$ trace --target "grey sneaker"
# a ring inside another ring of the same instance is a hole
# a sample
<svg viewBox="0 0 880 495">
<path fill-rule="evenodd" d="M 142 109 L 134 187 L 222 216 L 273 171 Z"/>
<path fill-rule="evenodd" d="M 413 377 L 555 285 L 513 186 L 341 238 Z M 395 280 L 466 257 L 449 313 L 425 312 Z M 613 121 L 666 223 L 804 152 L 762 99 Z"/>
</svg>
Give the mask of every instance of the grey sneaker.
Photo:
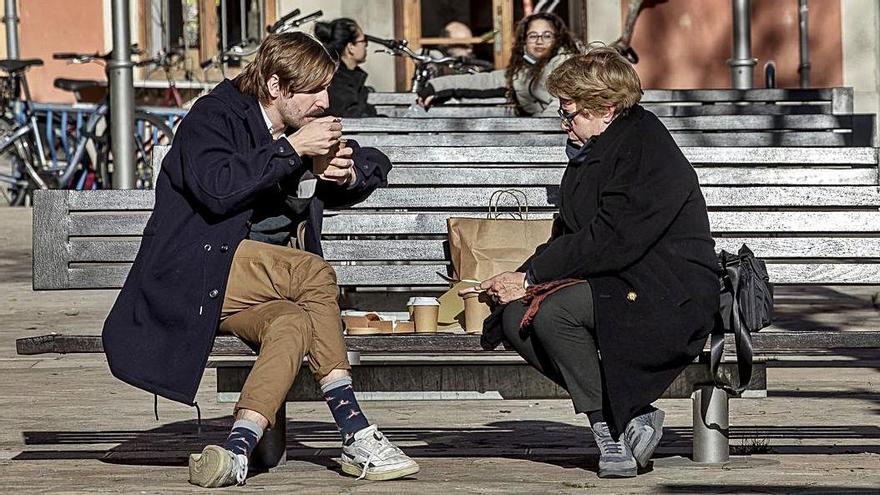
<svg viewBox="0 0 880 495">
<path fill-rule="evenodd" d="M 637 463 L 629 447 L 625 441 L 622 435 L 618 441 L 614 441 L 610 433 L 607 423 L 603 422 L 597 422 L 592 429 L 594 438 L 600 452 L 599 463 L 599 471 L 598 476 L 601 478 L 616 478 L 633 477 L 637 475 Z"/>
<path fill-rule="evenodd" d="M 207 445 L 200 454 L 190 454 L 189 459 L 189 467 L 190 483 L 200 486 L 210 488 L 223 487 L 235 485 L 244 485 L 248 470 L 248 458 L 241 454 L 236 454 L 217 445 Z"/>
<path fill-rule="evenodd" d="M 638 416 L 632 419 L 626 426 L 624 433 L 624 439 L 630 448 L 639 466 L 645 468 L 660 442 L 663 434 L 663 424 L 665 417 L 665 412 L 657 408 L 652 411 Z"/>
<path fill-rule="evenodd" d="M 372 425 L 355 433 L 353 442 L 349 445 L 343 447 L 340 463 L 343 472 L 358 477 L 358 479 L 378 480 L 390 480 L 414 474 L 420 471 L 418 464 L 396 447 L 378 430 L 376 425 Z"/>
</svg>

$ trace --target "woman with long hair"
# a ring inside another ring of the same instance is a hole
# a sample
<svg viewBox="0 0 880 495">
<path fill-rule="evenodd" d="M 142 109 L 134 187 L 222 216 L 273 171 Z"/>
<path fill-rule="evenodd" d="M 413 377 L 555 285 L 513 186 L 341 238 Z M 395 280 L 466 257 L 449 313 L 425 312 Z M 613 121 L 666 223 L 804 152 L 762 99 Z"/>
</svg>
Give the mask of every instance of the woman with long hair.
<svg viewBox="0 0 880 495">
<path fill-rule="evenodd" d="M 339 64 L 328 90 L 330 98 L 329 114 L 339 117 L 368 117 L 377 115 L 375 108 L 367 102 L 368 95 L 373 89 L 365 85 L 368 74 L 359 67 L 366 59 L 368 42 L 363 31 L 354 20 L 347 18 L 339 18 L 329 22 L 317 22 L 314 29 L 315 35 Z"/>
<path fill-rule="evenodd" d="M 515 103 L 520 114 L 533 115 L 557 112 L 558 100 L 547 91 L 547 79 L 549 74 L 565 60 L 581 51 L 562 19 L 553 13 L 538 13 L 523 18 L 517 25 L 511 57 L 507 68 L 485 73 L 446 76 L 433 79 L 419 92 L 420 102 L 425 106 L 452 98 L 482 98 L 506 96 Z"/>
</svg>

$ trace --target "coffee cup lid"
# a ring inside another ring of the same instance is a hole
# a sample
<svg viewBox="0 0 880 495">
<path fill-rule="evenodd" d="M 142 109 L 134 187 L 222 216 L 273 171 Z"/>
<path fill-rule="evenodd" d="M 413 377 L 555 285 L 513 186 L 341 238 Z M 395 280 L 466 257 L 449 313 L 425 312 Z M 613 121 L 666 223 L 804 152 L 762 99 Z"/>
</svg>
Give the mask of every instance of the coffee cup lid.
<svg viewBox="0 0 880 495">
<path fill-rule="evenodd" d="M 440 304 L 437 298 L 431 297 L 412 297 L 408 303 L 408 305 L 419 306 L 439 306 Z"/>
</svg>

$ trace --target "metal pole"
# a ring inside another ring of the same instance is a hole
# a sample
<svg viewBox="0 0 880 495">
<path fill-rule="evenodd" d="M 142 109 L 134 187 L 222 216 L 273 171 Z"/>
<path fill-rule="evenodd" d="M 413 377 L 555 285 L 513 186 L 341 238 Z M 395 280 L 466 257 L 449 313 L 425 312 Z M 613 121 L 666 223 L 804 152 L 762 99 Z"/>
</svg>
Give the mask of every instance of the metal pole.
<svg viewBox="0 0 880 495">
<path fill-rule="evenodd" d="M 131 189 L 135 187 L 134 159 L 135 155 L 134 130 L 134 108 L 133 65 L 131 60 L 130 43 L 129 2 L 125 0 L 112 0 L 113 51 L 107 66 L 108 77 L 110 82 L 110 109 L 113 167 L 112 185 L 114 189 Z"/>
<path fill-rule="evenodd" d="M 810 86 L 809 42 L 808 19 L 808 11 L 809 9 L 807 0 L 799 0 L 799 41 L 800 63 L 798 71 L 799 75 L 800 87 L 805 88 Z"/>
<path fill-rule="evenodd" d="M 750 23 L 750 0 L 732 0 L 733 14 L 733 57 L 727 62 L 731 68 L 733 89 L 749 89 L 753 87 L 753 77 L 754 67 L 757 62 L 752 56 L 751 52 Z"/>
<path fill-rule="evenodd" d="M 709 385 L 697 387 L 693 396 L 693 461 L 699 463 L 725 463 L 729 461 L 729 412 L 728 395 L 724 390 Z"/>
<path fill-rule="evenodd" d="M 6 31 L 7 54 L 6 58 L 11 59 L 17 59 L 20 57 L 18 39 L 18 25 L 19 19 L 17 15 L 17 0 L 5 0 L 5 13 L 4 20 Z"/>
</svg>

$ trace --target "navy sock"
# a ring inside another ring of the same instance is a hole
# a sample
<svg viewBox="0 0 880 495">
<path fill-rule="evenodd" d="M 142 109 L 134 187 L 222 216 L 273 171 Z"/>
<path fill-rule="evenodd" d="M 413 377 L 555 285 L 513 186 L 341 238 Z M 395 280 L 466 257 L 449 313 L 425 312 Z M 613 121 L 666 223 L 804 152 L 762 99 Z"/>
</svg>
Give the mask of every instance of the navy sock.
<svg viewBox="0 0 880 495">
<path fill-rule="evenodd" d="M 598 422 L 603 422 L 604 418 L 602 410 L 596 410 L 594 411 L 587 411 L 586 414 L 588 417 L 589 422 L 591 426 L 595 425 Z"/>
<path fill-rule="evenodd" d="M 263 434 L 263 430 L 254 422 L 247 420 L 237 420 L 234 424 L 232 429 L 227 439 L 223 445 L 224 448 L 236 454 L 241 454 L 248 457 L 255 448 Z"/>
<path fill-rule="evenodd" d="M 369 422 L 361 410 L 354 394 L 351 378 L 345 377 L 322 386 L 322 392 L 341 434 L 343 442 L 346 446 L 353 441 L 355 433 L 369 426 Z"/>
</svg>

